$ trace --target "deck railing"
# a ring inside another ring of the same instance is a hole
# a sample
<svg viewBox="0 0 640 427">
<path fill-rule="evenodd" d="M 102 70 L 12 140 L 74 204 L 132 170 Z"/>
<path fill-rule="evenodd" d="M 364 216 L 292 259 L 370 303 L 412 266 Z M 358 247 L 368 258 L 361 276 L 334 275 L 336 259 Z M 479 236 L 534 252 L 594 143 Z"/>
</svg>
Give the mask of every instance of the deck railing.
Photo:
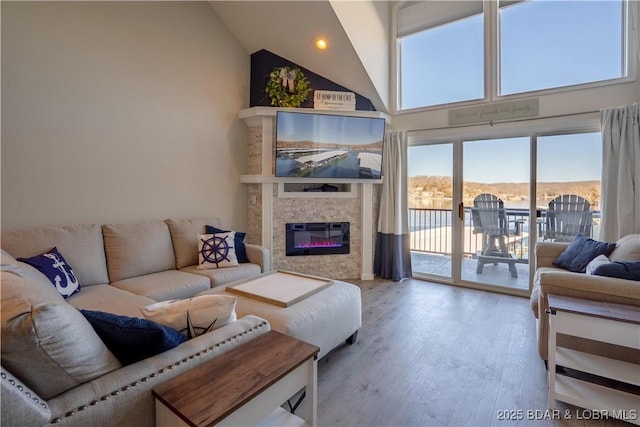
<svg viewBox="0 0 640 427">
<path fill-rule="evenodd" d="M 411 251 L 439 254 L 451 254 L 452 248 L 452 241 L 451 234 L 453 213 L 451 209 L 439 209 L 409 208 L 409 230 L 411 234 Z M 530 249 L 529 244 L 530 229 L 540 237 L 545 223 L 537 218 L 532 229 L 528 209 L 505 209 L 508 222 L 513 232 L 507 239 L 507 245 L 510 255 L 522 262 L 528 262 Z M 483 249 L 483 235 L 474 232 L 472 216 L 470 208 L 465 208 L 464 215 L 464 245 L 463 254 L 467 257 L 475 257 Z M 594 211 L 594 219 L 599 222 L 599 212 Z M 515 233 L 516 224 L 519 228 L 518 233 Z M 539 212 L 537 216 L 540 217 L 545 212 Z"/>
</svg>

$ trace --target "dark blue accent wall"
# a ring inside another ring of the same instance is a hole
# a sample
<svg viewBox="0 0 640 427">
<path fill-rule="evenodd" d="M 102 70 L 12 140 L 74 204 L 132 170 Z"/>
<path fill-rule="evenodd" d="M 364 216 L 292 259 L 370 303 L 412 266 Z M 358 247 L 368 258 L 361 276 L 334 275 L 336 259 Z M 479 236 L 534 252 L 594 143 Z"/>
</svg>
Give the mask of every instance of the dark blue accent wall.
<svg viewBox="0 0 640 427">
<path fill-rule="evenodd" d="M 266 93 L 265 88 L 269 79 L 269 75 L 274 68 L 283 66 L 298 67 L 305 75 L 309 81 L 310 87 L 314 90 L 321 90 L 344 91 L 353 92 L 353 91 L 324 78 L 294 63 L 263 49 L 252 54 L 251 59 L 250 103 L 250 107 L 261 106 L 270 106 L 270 99 Z M 356 93 L 356 110 L 376 111 L 370 100 Z M 310 92 L 309 97 L 306 102 L 301 105 L 302 108 L 313 108 L 313 92 Z"/>
</svg>

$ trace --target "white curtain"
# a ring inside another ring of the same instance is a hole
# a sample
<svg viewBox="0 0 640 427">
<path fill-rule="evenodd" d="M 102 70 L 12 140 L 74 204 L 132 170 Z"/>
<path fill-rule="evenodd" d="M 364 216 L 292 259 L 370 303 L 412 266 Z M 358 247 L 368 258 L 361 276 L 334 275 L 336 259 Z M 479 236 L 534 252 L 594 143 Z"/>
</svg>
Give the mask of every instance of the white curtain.
<svg viewBox="0 0 640 427">
<path fill-rule="evenodd" d="M 626 235 L 634 233 L 640 233 L 640 103 L 635 103 L 631 105 L 601 111 L 601 121 L 603 145 L 602 193 L 601 200 L 602 219 L 599 239 L 605 241 L 614 241 Z"/>
<path fill-rule="evenodd" d="M 408 226 L 407 191 L 407 149 L 408 145 L 406 132 L 397 130 L 386 131 L 383 143 L 383 162 L 382 166 L 383 180 L 374 263 L 374 273 L 383 278 L 399 281 L 411 276 L 410 239 Z"/>
</svg>

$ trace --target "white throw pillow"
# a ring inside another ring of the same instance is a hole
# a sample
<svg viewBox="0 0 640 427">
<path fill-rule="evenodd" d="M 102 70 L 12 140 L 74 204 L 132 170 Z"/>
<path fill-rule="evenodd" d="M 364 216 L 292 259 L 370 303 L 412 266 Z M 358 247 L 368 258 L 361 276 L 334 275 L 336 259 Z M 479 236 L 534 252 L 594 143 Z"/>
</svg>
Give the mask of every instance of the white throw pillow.
<svg viewBox="0 0 640 427">
<path fill-rule="evenodd" d="M 594 270 L 601 265 L 608 264 L 610 261 L 606 255 L 600 254 L 602 255 L 599 255 L 591 261 L 589 263 L 586 268 L 586 274 L 591 275 L 592 275 Z"/>
<path fill-rule="evenodd" d="M 197 336 L 223 326 L 238 319 L 235 310 L 237 297 L 222 295 L 202 295 L 193 298 L 160 302 L 146 306 L 140 309 L 145 318 L 177 330 L 190 337 Z"/>
<path fill-rule="evenodd" d="M 198 251 L 199 263 L 196 269 L 207 269 L 228 267 L 237 266 L 238 264 L 234 246 L 235 232 L 229 232 L 221 233 L 198 235 Z"/>
</svg>

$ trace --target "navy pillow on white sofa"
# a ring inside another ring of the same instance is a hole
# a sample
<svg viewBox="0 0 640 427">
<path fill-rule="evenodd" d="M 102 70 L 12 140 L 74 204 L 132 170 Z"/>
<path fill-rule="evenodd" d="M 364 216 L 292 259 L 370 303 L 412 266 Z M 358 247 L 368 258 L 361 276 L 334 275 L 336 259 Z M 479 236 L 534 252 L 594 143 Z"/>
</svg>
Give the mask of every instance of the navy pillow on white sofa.
<svg viewBox="0 0 640 427">
<path fill-rule="evenodd" d="M 128 365 L 171 349 L 186 341 L 186 337 L 176 330 L 146 319 L 122 316 L 104 312 L 87 310 L 79 310 L 87 319 L 105 345 L 123 365 Z"/>
<path fill-rule="evenodd" d="M 626 262 L 618 261 L 616 262 L 612 262 L 601 265 L 594 269 L 593 275 L 605 276 L 630 280 L 640 281 L 640 261 L 630 261 Z"/>
<path fill-rule="evenodd" d="M 248 263 L 250 262 L 246 253 L 246 249 L 244 241 L 246 234 L 245 232 L 240 232 L 236 231 L 234 238 L 234 244 L 236 256 L 238 263 Z M 205 229 L 207 234 L 226 233 L 230 232 L 230 230 L 224 230 L 210 225 L 206 225 Z"/>
<path fill-rule="evenodd" d="M 587 265 L 595 258 L 600 255 L 604 255 L 608 257 L 615 248 L 617 243 L 609 243 L 597 241 L 580 234 L 578 234 L 565 250 L 554 260 L 553 264 L 557 266 L 573 272 L 585 273 Z"/>
</svg>

